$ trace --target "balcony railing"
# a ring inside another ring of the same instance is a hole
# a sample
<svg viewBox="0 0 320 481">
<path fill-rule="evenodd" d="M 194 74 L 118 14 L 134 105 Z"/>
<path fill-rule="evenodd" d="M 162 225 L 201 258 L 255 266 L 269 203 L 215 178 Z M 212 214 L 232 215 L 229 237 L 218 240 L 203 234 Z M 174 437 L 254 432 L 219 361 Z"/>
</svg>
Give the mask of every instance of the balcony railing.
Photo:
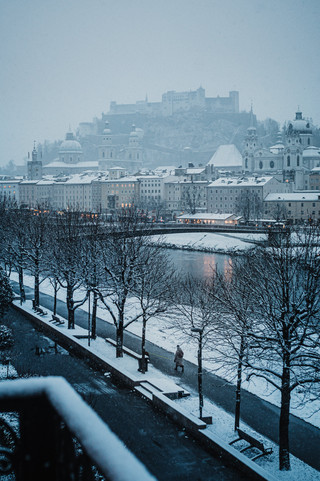
<svg viewBox="0 0 320 481">
<path fill-rule="evenodd" d="M 48 377 L 46 378 L 33 378 L 0 382 L 0 479 L 5 476 L 6 481 L 33 481 L 37 480 L 54 481 L 156 481 L 141 462 L 129 451 L 119 439 L 62 377 Z"/>
</svg>

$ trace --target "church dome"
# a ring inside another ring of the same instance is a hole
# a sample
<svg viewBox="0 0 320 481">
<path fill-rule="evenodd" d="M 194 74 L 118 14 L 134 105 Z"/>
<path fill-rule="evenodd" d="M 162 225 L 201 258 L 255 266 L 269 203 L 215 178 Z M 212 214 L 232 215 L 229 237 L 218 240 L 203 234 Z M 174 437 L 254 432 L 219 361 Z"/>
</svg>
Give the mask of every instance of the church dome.
<svg viewBox="0 0 320 481">
<path fill-rule="evenodd" d="M 312 130 L 310 122 L 302 117 L 302 112 L 296 112 L 296 119 L 289 123 L 288 128 L 289 131 L 291 131 L 299 133 L 312 133 Z"/>
<path fill-rule="evenodd" d="M 76 141 L 72 132 L 70 132 L 66 134 L 66 140 L 62 142 L 59 149 L 59 153 L 80 153 L 82 152 L 82 148 L 80 143 L 77 140 Z"/>
</svg>

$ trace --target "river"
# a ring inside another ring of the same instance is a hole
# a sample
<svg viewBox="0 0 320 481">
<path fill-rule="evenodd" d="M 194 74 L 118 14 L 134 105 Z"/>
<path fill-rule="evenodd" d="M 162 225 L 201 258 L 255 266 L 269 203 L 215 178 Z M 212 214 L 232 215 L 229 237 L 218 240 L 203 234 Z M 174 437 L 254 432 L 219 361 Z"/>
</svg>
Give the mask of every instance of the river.
<svg viewBox="0 0 320 481">
<path fill-rule="evenodd" d="M 203 252 L 174 249 L 164 249 L 178 271 L 185 275 L 189 274 L 201 279 L 208 279 L 216 268 L 221 271 L 226 271 L 230 265 L 230 258 L 228 255 L 220 254 L 212 254 Z"/>
</svg>

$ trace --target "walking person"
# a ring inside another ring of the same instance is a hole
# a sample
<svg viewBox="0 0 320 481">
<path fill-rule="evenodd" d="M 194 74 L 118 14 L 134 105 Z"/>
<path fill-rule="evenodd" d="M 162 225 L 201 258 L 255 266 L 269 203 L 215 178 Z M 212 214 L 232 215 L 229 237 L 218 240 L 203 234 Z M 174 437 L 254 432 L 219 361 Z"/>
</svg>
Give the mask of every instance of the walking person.
<svg viewBox="0 0 320 481">
<path fill-rule="evenodd" d="M 184 353 L 179 345 L 177 345 L 177 349 L 175 353 L 174 361 L 176 365 L 175 368 L 176 372 L 178 369 L 178 367 L 181 367 L 181 372 L 184 372 L 184 364 L 183 359 Z"/>
</svg>

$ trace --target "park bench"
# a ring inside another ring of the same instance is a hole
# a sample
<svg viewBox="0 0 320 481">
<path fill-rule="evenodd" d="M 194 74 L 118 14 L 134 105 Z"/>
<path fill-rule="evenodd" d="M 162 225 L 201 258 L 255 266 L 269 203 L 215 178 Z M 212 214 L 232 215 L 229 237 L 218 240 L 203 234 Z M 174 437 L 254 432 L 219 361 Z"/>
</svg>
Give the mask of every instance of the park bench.
<svg viewBox="0 0 320 481">
<path fill-rule="evenodd" d="M 52 313 L 52 318 L 50 322 L 52 322 L 57 325 L 60 325 L 64 324 L 65 321 L 60 319 L 59 317 L 53 314 Z"/>
<path fill-rule="evenodd" d="M 49 345 L 45 347 L 42 347 L 38 345 L 36 345 L 35 350 L 36 355 L 40 356 L 52 352 L 53 349 L 56 354 L 60 351 L 58 351 L 58 345 L 55 341 L 53 345 Z"/>
<path fill-rule="evenodd" d="M 41 308 L 39 307 L 35 307 L 35 309 L 34 309 L 38 314 L 42 315 L 46 315 L 47 313 L 47 311 L 45 311 Z"/>
<path fill-rule="evenodd" d="M 149 355 L 147 355 L 144 361 L 146 365 L 142 366 L 143 361 L 142 356 L 142 355 L 137 353 L 134 351 L 124 346 L 123 347 L 123 352 L 135 359 L 138 360 L 138 364 L 139 366 L 138 370 L 141 371 L 144 366 L 144 371 L 148 371 L 148 369 Z M 105 341 L 116 347 L 116 341 L 110 338 L 105 338 Z"/>
<path fill-rule="evenodd" d="M 47 313 L 47 312 L 43 310 L 43 309 L 36 305 L 35 299 L 32 299 L 32 307 L 35 312 L 41 315 L 46 315 Z"/>
<path fill-rule="evenodd" d="M 123 347 L 123 352 L 132 357 L 138 360 L 142 358 L 141 354 L 139 354 L 124 346 Z M 116 341 L 110 338 L 105 338 L 105 340 L 108 344 L 109 343 L 115 347 L 117 346 Z"/>
<path fill-rule="evenodd" d="M 251 435 L 245 432 L 238 428 L 237 431 L 239 437 L 236 439 L 230 442 L 229 445 L 231 445 L 241 440 L 243 440 L 249 443 L 249 445 L 241 449 L 240 452 L 242 453 L 252 448 L 255 448 L 261 451 L 261 453 L 251 458 L 252 462 L 259 458 L 266 455 L 270 454 L 273 452 L 272 448 L 265 448 L 264 444 L 260 441 L 255 438 Z"/>
</svg>

